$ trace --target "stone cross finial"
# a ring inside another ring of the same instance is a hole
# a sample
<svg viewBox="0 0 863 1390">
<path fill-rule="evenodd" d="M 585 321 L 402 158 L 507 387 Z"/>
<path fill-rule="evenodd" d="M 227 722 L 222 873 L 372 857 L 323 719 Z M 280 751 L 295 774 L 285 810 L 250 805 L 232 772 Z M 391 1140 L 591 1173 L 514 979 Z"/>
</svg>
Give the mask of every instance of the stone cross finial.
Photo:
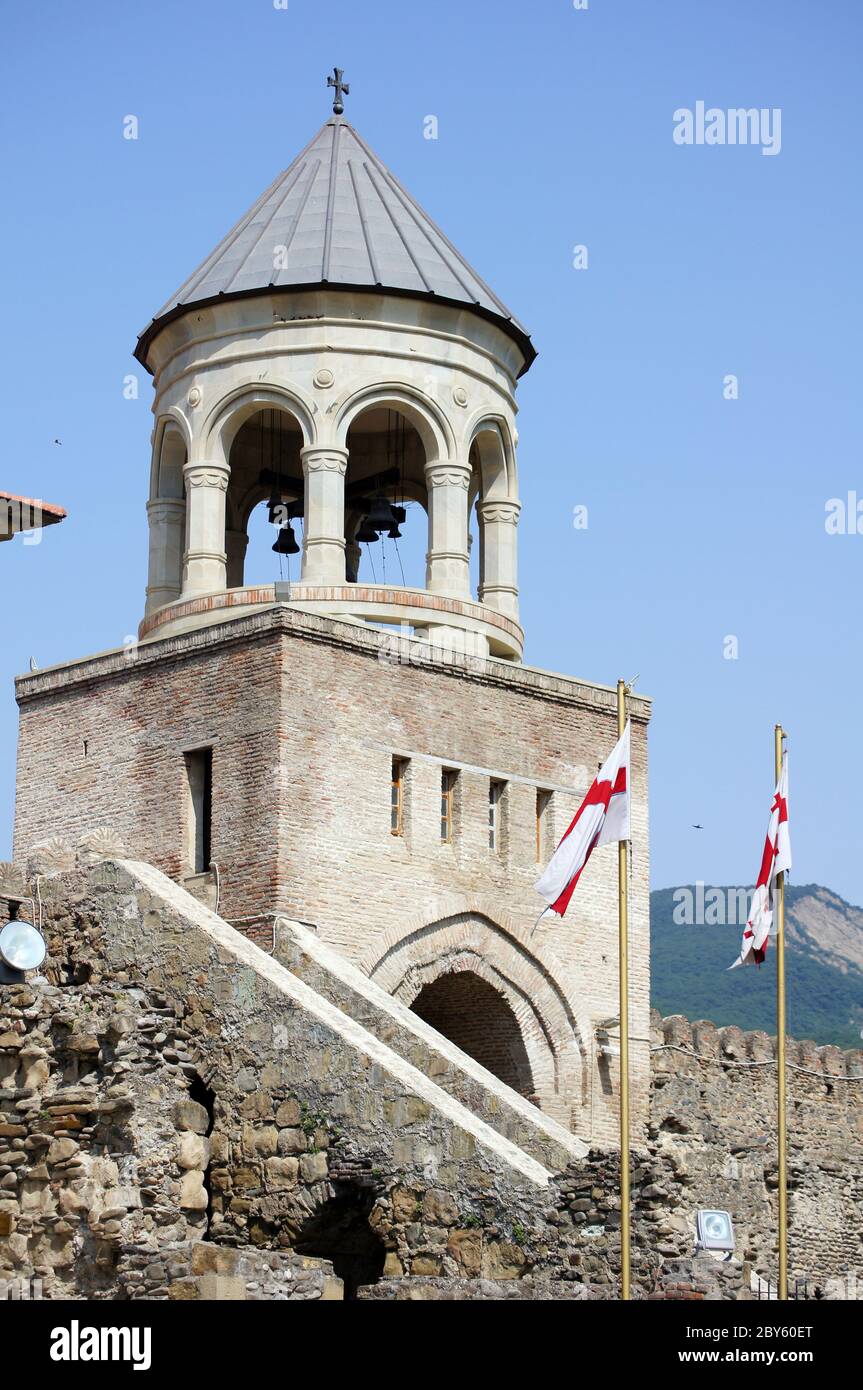
<svg viewBox="0 0 863 1390">
<path fill-rule="evenodd" d="M 328 76 L 327 81 L 327 86 L 335 88 L 333 103 L 333 113 L 340 116 L 344 110 L 343 95 L 349 94 L 350 90 L 349 84 L 343 82 L 343 70 L 334 67 L 333 76 Z"/>
</svg>

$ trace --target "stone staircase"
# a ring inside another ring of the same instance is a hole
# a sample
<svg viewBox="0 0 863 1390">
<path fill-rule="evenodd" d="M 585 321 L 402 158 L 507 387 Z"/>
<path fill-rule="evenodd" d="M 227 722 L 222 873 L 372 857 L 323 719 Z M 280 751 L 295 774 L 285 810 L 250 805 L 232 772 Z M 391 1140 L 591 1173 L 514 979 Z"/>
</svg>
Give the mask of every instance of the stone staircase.
<svg viewBox="0 0 863 1390">
<path fill-rule="evenodd" d="M 587 1154 L 589 1146 L 525 1099 L 381 988 L 337 950 L 321 941 L 314 929 L 282 916 L 276 919 L 275 959 L 433 1082 L 491 1128 L 554 1173 Z"/>
</svg>

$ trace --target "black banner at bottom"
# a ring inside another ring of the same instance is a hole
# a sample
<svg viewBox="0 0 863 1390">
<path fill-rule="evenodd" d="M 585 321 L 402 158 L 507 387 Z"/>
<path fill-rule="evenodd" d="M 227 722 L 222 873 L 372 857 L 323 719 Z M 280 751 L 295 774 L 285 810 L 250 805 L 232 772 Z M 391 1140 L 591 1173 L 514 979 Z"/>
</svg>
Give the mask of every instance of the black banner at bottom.
<svg viewBox="0 0 863 1390">
<path fill-rule="evenodd" d="M 423 1336 L 456 1329 L 460 1374 L 474 1354 L 485 1376 L 498 1361 L 505 1370 L 512 1356 L 562 1360 L 573 1370 L 580 1355 L 593 1358 L 599 1346 L 608 1372 L 655 1376 L 677 1368 L 697 1373 L 705 1367 L 785 1369 L 798 1366 L 823 1372 L 846 1367 L 854 1349 L 858 1304 L 845 1302 L 765 1302 L 636 1301 L 629 1303 L 570 1300 L 558 1302 L 492 1300 L 478 1309 L 481 1299 L 420 1313 Z M 253 1375 L 281 1365 L 288 1345 L 293 1377 L 306 1366 L 320 1376 L 335 1368 L 341 1353 L 354 1359 L 368 1337 L 415 1335 L 419 1326 L 402 1310 L 371 1309 L 363 1300 L 326 1309 L 313 1301 L 229 1302 L 56 1302 L 24 1300 L 3 1303 L 4 1371 L 11 1380 L 18 1370 L 53 1381 L 78 1374 L 90 1377 L 102 1369 L 163 1377 L 186 1372 L 223 1374 L 240 1361 Z"/>
</svg>

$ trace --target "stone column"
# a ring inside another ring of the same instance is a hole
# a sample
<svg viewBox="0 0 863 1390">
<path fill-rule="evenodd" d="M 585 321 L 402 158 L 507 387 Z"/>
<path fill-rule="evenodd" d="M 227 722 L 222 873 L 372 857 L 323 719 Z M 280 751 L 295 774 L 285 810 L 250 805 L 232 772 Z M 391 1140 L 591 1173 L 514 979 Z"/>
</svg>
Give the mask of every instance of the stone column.
<svg viewBox="0 0 863 1390">
<path fill-rule="evenodd" d="M 346 581 L 344 499 L 348 450 L 340 448 L 306 447 L 301 452 L 304 480 L 304 536 L 301 575 L 301 581 L 321 585 L 344 585 Z"/>
<path fill-rule="evenodd" d="M 470 463 L 458 461 L 434 461 L 426 464 L 425 473 L 428 491 L 429 531 L 429 548 L 427 556 L 426 588 L 430 592 L 463 599 L 471 598 L 468 541 L 468 492 L 471 475 Z"/>
<path fill-rule="evenodd" d="M 229 465 L 217 462 L 202 462 L 184 465 L 187 502 L 187 535 L 182 597 L 187 598 L 222 591 L 226 588 L 226 560 L 225 539 L 226 495 L 230 473 Z"/>
<path fill-rule="evenodd" d="M 180 595 L 182 578 L 186 504 L 183 498 L 155 498 L 147 503 L 149 530 L 149 562 L 145 614 L 177 599 Z"/>
<path fill-rule="evenodd" d="M 517 621 L 519 616 L 517 577 L 517 527 L 521 504 L 515 500 L 481 500 L 477 506 L 482 532 L 483 573 L 479 601 Z"/>
<path fill-rule="evenodd" d="M 241 587 L 244 582 L 244 567 L 245 557 L 248 545 L 248 535 L 243 531 L 229 529 L 226 533 L 226 550 L 227 554 L 226 575 L 226 581 L 227 589 Z"/>
</svg>

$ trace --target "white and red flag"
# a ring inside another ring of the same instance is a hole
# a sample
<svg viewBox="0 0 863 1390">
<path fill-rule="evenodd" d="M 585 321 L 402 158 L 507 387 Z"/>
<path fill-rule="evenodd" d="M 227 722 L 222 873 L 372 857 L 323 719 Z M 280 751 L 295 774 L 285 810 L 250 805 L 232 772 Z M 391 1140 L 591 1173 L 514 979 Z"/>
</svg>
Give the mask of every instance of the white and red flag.
<svg viewBox="0 0 863 1390">
<path fill-rule="evenodd" d="M 781 769 L 774 796 L 760 870 L 747 923 L 744 930 L 740 955 L 731 968 L 746 964 L 760 964 L 764 961 L 769 937 L 773 932 L 775 883 L 778 875 L 790 869 L 792 864 L 788 817 L 788 775 L 787 752 L 782 757 Z"/>
<path fill-rule="evenodd" d="M 563 916 L 583 870 L 595 847 L 630 838 L 630 724 L 627 720 L 625 730 L 598 774 L 535 888 L 548 904 L 547 909 Z"/>
</svg>

